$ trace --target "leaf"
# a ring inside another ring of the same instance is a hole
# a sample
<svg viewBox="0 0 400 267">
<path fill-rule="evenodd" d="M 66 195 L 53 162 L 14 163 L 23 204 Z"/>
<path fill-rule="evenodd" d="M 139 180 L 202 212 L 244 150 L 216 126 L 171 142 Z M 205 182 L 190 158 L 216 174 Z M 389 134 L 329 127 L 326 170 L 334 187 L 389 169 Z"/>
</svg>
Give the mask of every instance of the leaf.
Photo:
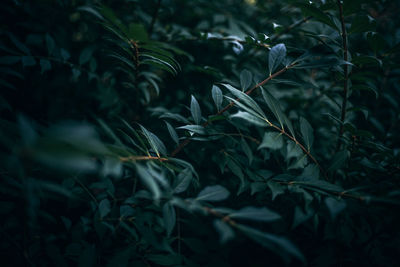
<svg viewBox="0 0 400 267">
<path fill-rule="evenodd" d="M 151 147 L 157 155 L 159 157 L 160 157 L 160 153 L 164 155 L 167 155 L 165 146 L 159 138 L 155 135 L 142 126 L 140 125 L 142 131 L 149 143 Z"/>
<path fill-rule="evenodd" d="M 305 118 L 301 117 L 300 118 L 300 130 L 304 141 L 307 147 L 307 151 L 308 149 L 309 153 L 312 146 L 314 138 L 313 133 L 313 129 L 309 123 Z"/>
<path fill-rule="evenodd" d="M 246 155 L 249 161 L 250 166 L 253 160 L 253 153 L 251 149 L 244 138 L 242 138 L 241 141 L 241 147 L 243 151 Z"/>
<path fill-rule="evenodd" d="M 182 129 L 187 130 L 194 133 L 202 135 L 206 135 L 207 133 L 206 128 L 200 125 L 186 125 L 184 126 L 179 127 L 176 129 Z"/>
<path fill-rule="evenodd" d="M 229 197 L 230 194 L 228 190 L 224 187 L 220 185 L 215 185 L 213 186 L 208 186 L 203 189 L 198 195 L 196 198 L 197 201 L 220 201 L 224 200 Z"/>
<path fill-rule="evenodd" d="M 252 83 L 252 74 L 251 72 L 247 70 L 243 70 L 240 74 L 240 81 L 241 87 L 243 92 L 244 91 L 249 88 Z"/>
<path fill-rule="evenodd" d="M 302 10 L 305 16 L 311 16 L 315 19 L 329 26 L 338 31 L 339 31 L 338 27 L 336 25 L 330 17 L 318 8 L 311 4 L 306 4 L 298 3 L 297 6 L 299 6 Z"/>
<path fill-rule="evenodd" d="M 22 56 L 22 63 L 23 67 L 32 66 L 34 66 L 36 63 L 36 59 L 35 61 L 34 57 L 30 56 Z"/>
<path fill-rule="evenodd" d="M 177 183 L 174 188 L 174 193 L 181 193 L 187 190 L 188 186 L 189 186 L 191 181 L 192 181 L 193 177 L 192 173 L 189 168 L 187 168 L 182 171 L 181 171 L 177 177 Z"/>
<path fill-rule="evenodd" d="M 345 149 L 344 151 L 340 151 L 335 154 L 331 162 L 331 164 L 329 168 L 328 167 L 328 171 L 335 171 L 341 168 L 347 160 L 348 156 L 348 153 Z"/>
<path fill-rule="evenodd" d="M 100 218 L 102 218 L 109 214 L 111 210 L 111 204 L 109 200 L 107 199 L 103 199 L 99 204 L 99 208 Z"/>
<path fill-rule="evenodd" d="M 277 235 L 262 232 L 253 228 L 241 224 L 237 224 L 236 227 L 251 239 L 277 254 L 287 263 L 290 257 L 295 257 L 305 263 L 305 259 L 303 255 L 299 250 L 292 242 L 285 238 Z"/>
<path fill-rule="evenodd" d="M 284 44 L 280 43 L 272 47 L 269 53 L 268 62 L 269 71 L 270 75 L 271 75 L 274 70 L 282 63 L 286 56 L 286 48 Z"/>
<path fill-rule="evenodd" d="M 223 99 L 223 95 L 221 90 L 220 89 L 220 88 L 215 85 L 213 85 L 212 90 L 212 97 L 214 102 L 216 106 L 218 111 L 220 111 Z"/>
<path fill-rule="evenodd" d="M 170 135 L 173 140 L 176 144 L 179 144 L 179 138 L 175 130 L 168 122 L 164 121 L 166 124 Z"/>
<path fill-rule="evenodd" d="M 270 189 L 272 193 L 272 200 L 273 200 L 279 195 L 283 194 L 285 192 L 285 188 L 284 186 L 272 181 L 268 181 L 267 184 Z"/>
<path fill-rule="evenodd" d="M 153 195 L 153 199 L 157 201 L 161 196 L 161 191 L 153 176 L 152 176 L 146 168 L 138 164 L 137 163 L 136 168 L 137 172 L 139 176 L 144 184 L 149 190 Z"/>
<path fill-rule="evenodd" d="M 325 200 L 325 204 L 327 207 L 330 213 L 332 220 L 336 220 L 335 219 L 339 213 L 341 213 L 346 207 L 347 206 L 345 201 L 341 199 L 331 198 L 333 197 L 327 197 Z"/>
<path fill-rule="evenodd" d="M 191 99 L 191 104 L 190 106 L 191 114 L 195 122 L 195 123 L 199 125 L 201 122 L 201 110 L 199 105 L 195 97 L 192 94 Z"/>
<path fill-rule="evenodd" d="M 278 214 L 270 210 L 265 207 L 260 208 L 256 207 L 252 207 L 250 206 L 241 209 L 233 213 L 229 214 L 230 219 L 231 218 L 238 219 L 247 219 L 257 221 L 268 222 L 277 220 L 281 218 L 282 217 Z"/>
<path fill-rule="evenodd" d="M 288 128 L 293 137 L 295 137 L 293 127 L 290 121 L 283 112 L 281 108 L 280 104 L 276 98 L 269 92 L 263 88 L 261 86 L 261 89 L 264 100 L 267 104 L 269 108 L 272 112 L 280 124 L 282 129 L 284 129 L 285 124 Z"/>
<path fill-rule="evenodd" d="M 42 74 L 47 71 L 51 70 L 51 65 L 50 61 L 43 59 L 41 59 L 40 62 L 41 70 L 41 74 Z"/>
<path fill-rule="evenodd" d="M 82 51 L 79 57 L 79 64 L 82 65 L 88 62 L 89 62 L 89 61 L 92 56 L 94 50 L 93 47 L 89 46 L 82 50 Z"/>
<path fill-rule="evenodd" d="M 219 234 L 220 238 L 220 242 L 221 244 L 225 244 L 228 241 L 234 238 L 235 234 L 232 228 L 226 223 L 221 220 L 216 219 L 215 221 L 214 219 L 214 226 Z"/>
<path fill-rule="evenodd" d="M 376 22 L 370 17 L 366 15 L 358 15 L 360 16 L 356 16 L 352 21 L 351 26 L 348 32 L 348 34 L 359 33 L 374 31 Z"/>
<path fill-rule="evenodd" d="M 167 234 L 167 236 L 170 236 L 172 232 L 176 222 L 176 215 L 174 207 L 170 204 L 172 203 L 167 202 L 163 207 L 163 215 L 165 227 Z"/>
<path fill-rule="evenodd" d="M 53 55 L 55 47 L 55 42 L 53 38 L 48 34 L 45 35 L 45 40 L 48 51 L 49 56 L 50 55 Z"/>
<path fill-rule="evenodd" d="M 237 113 L 230 116 L 230 118 L 240 118 L 258 126 L 264 127 L 268 126 L 267 122 L 247 112 L 239 111 Z"/>
<path fill-rule="evenodd" d="M 266 132 L 261 143 L 258 148 L 258 150 L 264 148 L 268 148 L 274 150 L 275 150 L 279 149 L 283 147 L 283 141 L 282 134 L 278 132 Z"/>
<path fill-rule="evenodd" d="M 251 97 L 237 89 L 228 84 L 221 84 L 227 89 L 244 104 L 246 105 L 252 110 L 260 116 L 264 118 L 266 118 L 265 114 L 259 106 Z M 237 101 L 233 101 L 236 103 L 237 103 Z"/>
</svg>

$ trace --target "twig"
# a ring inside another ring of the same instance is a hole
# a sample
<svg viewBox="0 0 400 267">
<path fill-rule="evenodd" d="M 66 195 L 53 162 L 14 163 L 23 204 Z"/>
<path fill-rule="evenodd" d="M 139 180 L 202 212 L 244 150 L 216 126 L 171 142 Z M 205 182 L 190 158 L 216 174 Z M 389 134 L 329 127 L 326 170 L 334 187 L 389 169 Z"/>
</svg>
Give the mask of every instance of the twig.
<svg viewBox="0 0 400 267">
<path fill-rule="evenodd" d="M 153 14 L 151 22 L 149 28 L 148 33 L 149 31 L 149 35 L 151 35 L 153 31 L 155 23 L 157 19 L 158 15 L 161 5 L 162 0 L 158 0 L 156 8 Z"/>
<path fill-rule="evenodd" d="M 123 162 L 139 161 L 150 160 L 157 160 L 162 162 L 163 161 L 168 161 L 168 158 L 157 157 L 153 156 L 129 156 L 127 157 L 120 157 L 119 160 Z"/>
<path fill-rule="evenodd" d="M 344 131 L 344 123 L 346 115 L 347 98 L 348 86 L 348 66 L 346 63 L 344 66 L 344 76 L 343 97 L 341 111 L 341 122 L 342 122 L 340 126 L 338 139 L 336 148 L 335 152 L 339 151 L 341 143 L 341 139 Z M 342 34 L 341 32 L 342 37 L 343 49 L 343 57 L 344 61 L 348 62 L 348 54 L 347 35 L 344 18 L 342 5 L 341 0 L 337 0 L 337 4 L 339 9 L 340 19 L 342 30 Z"/>
<path fill-rule="evenodd" d="M 296 22 L 292 24 L 286 28 L 281 32 L 271 37 L 271 39 L 272 41 L 277 39 L 283 35 L 289 32 L 296 27 L 297 27 L 306 22 L 312 18 L 312 16 L 307 16 L 309 17 L 303 18 L 303 19 Z"/>
</svg>

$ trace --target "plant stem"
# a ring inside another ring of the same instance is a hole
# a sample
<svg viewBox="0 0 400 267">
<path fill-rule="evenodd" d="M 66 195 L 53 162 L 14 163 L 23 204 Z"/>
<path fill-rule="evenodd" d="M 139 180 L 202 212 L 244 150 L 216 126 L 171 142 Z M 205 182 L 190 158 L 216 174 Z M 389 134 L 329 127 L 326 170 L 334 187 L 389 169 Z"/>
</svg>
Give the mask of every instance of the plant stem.
<svg viewBox="0 0 400 267">
<path fill-rule="evenodd" d="M 303 19 L 296 22 L 292 24 L 286 28 L 281 32 L 271 37 L 272 42 L 273 41 L 279 38 L 283 35 L 287 33 L 296 27 L 297 27 L 306 22 L 312 18 L 312 16 L 307 16 L 309 17 L 303 18 Z"/>
<path fill-rule="evenodd" d="M 168 161 L 168 159 L 166 158 L 151 156 L 129 156 L 127 157 L 120 157 L 119 160 L 123 162 L 137 161 L 152 160 L 164 161 Z"/>
<path fill-rule="evenodd" d="M 344 129 L 344 123 L 346 115 L 347 98 L 348 88 L 348 66 L 346 63 L 344 66 L 344 78 L 343 93 L 343 97 L 341 109 L 341 122 L 342 122 L 340 126 L 338 139 L 336 148 L 335 152 L 339 151 L 341 143 L 341 139 L 343 135 Z M 337 4 L 339 9 L 340 19 L 342 31 L 341 34 L 342 38 L 343 50 L 343 57 L 344 61 L 348 62 L 348 55 L 347 34 L 344 20 L 343 9 L 341 1 L 342 0 L 337 0 Z"/>
</svg>

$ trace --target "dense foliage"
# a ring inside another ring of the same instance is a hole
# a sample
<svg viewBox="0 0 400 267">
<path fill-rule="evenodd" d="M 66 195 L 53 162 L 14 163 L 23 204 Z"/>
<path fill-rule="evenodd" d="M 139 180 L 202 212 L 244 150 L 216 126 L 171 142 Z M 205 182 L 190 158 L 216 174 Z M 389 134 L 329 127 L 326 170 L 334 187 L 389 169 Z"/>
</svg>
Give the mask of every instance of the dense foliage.
<svg viewBox="0 0 400 267">
<path fill-rule="evenodd" d="M 398 266 L 400 247 L 399 215 L 400 191 L 400 55 L 400 2 L 385 0 L 218 0 L 117 0 L 31 1 L 11 0 L 1 4 L 0 76 L 1 220 L 0 226 L 2 266 L 274 266 L 284 265 L 303 266 Z"/>
</svg>

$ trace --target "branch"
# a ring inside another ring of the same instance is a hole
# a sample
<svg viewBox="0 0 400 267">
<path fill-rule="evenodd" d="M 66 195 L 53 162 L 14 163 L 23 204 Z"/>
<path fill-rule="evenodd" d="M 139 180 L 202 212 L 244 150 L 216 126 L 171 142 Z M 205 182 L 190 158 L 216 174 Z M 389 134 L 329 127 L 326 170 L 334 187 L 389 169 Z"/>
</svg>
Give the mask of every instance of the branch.
<svg viewBox="0 0 400 267">
<path fill-rule="evenodd" d="M 303 19 L 296 22 L 292 24 L 286 28 L 281 32 L 271 37 L 271 40 L 275 40 L 282 36 L 283 35 L 289 32 L 296 27 L 297 27 L 306 22 L 312 18 L 312 16 L 307 16 L 309 17 L 303 18 Z"/>
<path fill-rule="evenodd" d="M 150 160 L 167 161 L 169 160 L 166 158 L 151 156 L 129 156 L 127 157 L 120 157 L 119 160 L 123 162 L 141 161 Z"/>
<path fill-rule="evenodd" d="M 274 78 L 287 71 L 287 70 L 292 68 L 296 64 L 292 64 L 290 65 L 285 67 L 271 75 L 270 76 L 247 91 L 245 92 L 248 96 L 249 95 L 256 89 L 262 86 Z M 171 154 L 171 158 L 177 155 L 184 147 L 190 143 L 191 139 L 185 139 L 184 141 L 179 144 Z M 222 109 L 217 113 L 215 114 L 216 116 L 221 115 L 228 110 L 234 106 L 234 102 L 231 102 Z M 209 125 L 209 121 L 207 121 L 201 125 L 201 126 L 205 127 Z M 239 101 L 239 98 L 235 100 Z"/>
<path fill-rule="evenodd" d="M 341 122 L 342 122 L 340 126 L 338 139 L 336 148 L 336 152 L 340 149 L 341 141 L 341 137 L 343 136 L 344 128 L 344 122 L 346 115 L 347 98 L 348 86 L 348 66 L 346 63 L 344 66 L 344 76 L 343 97 L 341 111 Z M 342 0 L 337 0 L 337 4 L 339 9 L 340 19 L 342 30 L 342 34 L 341 32 L 342 37 L 343 51 L 343 57 L 344 61 L 348 61 L 348 55 L 347 34 L 344 20 L 343 9 L 341 1 Z"/>
</svg>

